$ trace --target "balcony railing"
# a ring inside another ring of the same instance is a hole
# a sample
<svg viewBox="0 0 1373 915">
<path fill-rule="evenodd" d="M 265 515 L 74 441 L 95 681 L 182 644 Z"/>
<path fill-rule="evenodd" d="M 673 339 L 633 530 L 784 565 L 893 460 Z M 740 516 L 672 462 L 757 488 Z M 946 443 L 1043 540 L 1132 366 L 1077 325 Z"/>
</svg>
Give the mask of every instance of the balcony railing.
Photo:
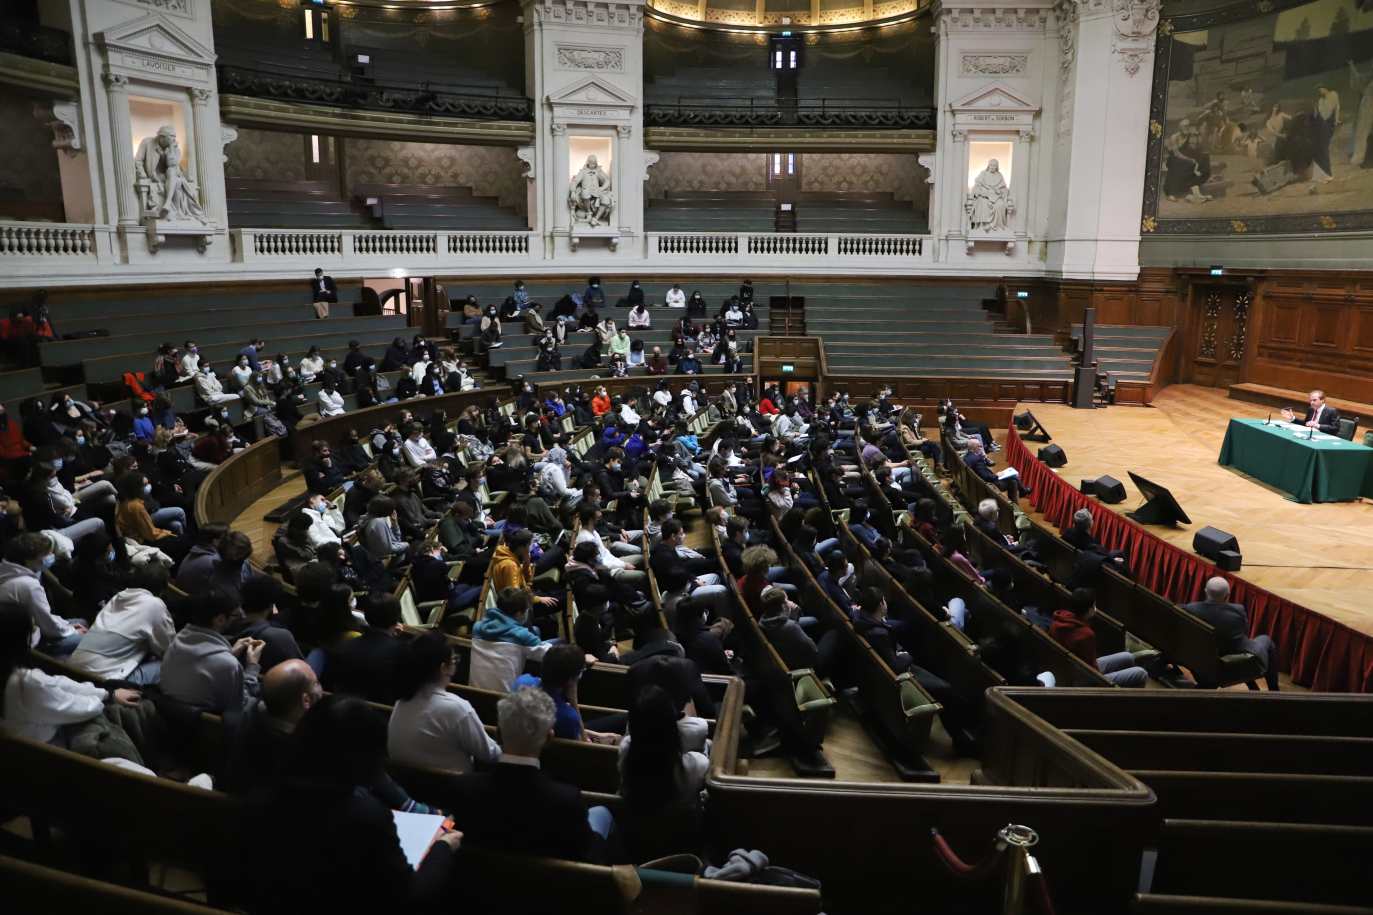
<svg viewBox="0 0 1373 915">
<path fill-rule="evenodd" d="M 310 104 L 490 120 L 528 121 L 533 119 L 533 105 L 529 98 L 496 88 L 473 87 L 470 91 L 423 83 L 403 85 L 340 78 L 308 71 L 222 64 L 218 68 L 219 87 L 222 93 Z"/>
<path fill-rule="evenodd" d="M 86 263 L 93 264 L 102 259 L 102 250 L 108 250 L 108 237 L 111 230 L 89 225 L 60 223 L 22 222 L 0 222 L 0 264 L 17 265 L 27 261 L 72 264 Z"/>
<path fill-rule="evenodd" d="M 485 232 L 437 231 L 433 232 L 352 230 L 327 231 L 263 229 L 235 229 L 230 231 L 235 260 L 244 263 L 281 261 L 299 258 L 316 258 L 323 264 L 342 264 L 374 258 L 382 261 L 401 262 L 407 266 L 438 266 L 449 261 L 470 257 L 486 261 L 501 257 L 524 261 L 530 259 L 530 232 Z"/>
<path fill-rule="evenodd" d="M 857 264 L 906 265 L 926 259 L 925 243 L 928 236 L 912 235 L 874 235 L 843 233 L 698 233 L 682 232 L 662 233 L 648 232 L 646 256 L 651 260 L 662 256 L 676 260 L 763 262 L 778 260 L 813 263 L 815 257 L 831 257 L 830 263 L 847 262 Z"/>
<path fill-rule="evenodd" d="M 788 100 L 771 97 L 737 97 L 683 96 L 671 101 L 653 101 L 645 106 L 645 126 L 713 126 L 859 128 L 870 129 L 933 129 L 937 115 L 933 108 L 908 105 L 889 98 L 823 98 Z"/>
</svg>

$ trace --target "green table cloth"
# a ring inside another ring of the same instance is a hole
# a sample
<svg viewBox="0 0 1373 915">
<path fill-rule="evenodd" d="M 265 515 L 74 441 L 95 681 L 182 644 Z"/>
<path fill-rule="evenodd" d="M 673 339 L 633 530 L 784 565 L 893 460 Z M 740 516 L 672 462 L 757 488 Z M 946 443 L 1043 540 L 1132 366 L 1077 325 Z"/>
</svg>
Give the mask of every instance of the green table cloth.
<svg viewBox="0 0 1373 915">
<path fill-rule="evenodd" d="M 1248 419 L 1230 419 L 1218 461 L 1286 492 L 1294 500 L 1302 503 L 1353 500 L 1362 495 L 1373 498 L 1373 448 L 1316 431 L 1308 438 L 1310 430 L 1291 424 Z"/>
</svg>

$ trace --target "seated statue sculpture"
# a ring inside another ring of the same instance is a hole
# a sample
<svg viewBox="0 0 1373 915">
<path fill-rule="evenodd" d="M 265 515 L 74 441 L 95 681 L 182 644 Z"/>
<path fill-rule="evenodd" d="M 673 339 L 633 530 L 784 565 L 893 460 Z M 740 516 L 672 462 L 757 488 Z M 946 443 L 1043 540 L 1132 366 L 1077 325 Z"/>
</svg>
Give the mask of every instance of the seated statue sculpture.
<svg viewBox="0 0 1373 915">
<path fill-rule="evenodd" d="M 584 166 L 571 181 L 568 200 L 573 225 L 584 224 L 589 226 L 608 225 L 614 204 L 614 197 L 609 176 L 599 165 L 595 155 L 589 155 Z"/>
<path fill-rule="evenodd" d="M 198 187 L 180 170 L 181 152 L 174 128 L 163 125 L 155 136 L 144 139 L 138 149 L 135 161 L 135 173 L 144 217 L 176 221 L 196 220 L 204 224 L 206 218 L 198 199 Z"/>
</svg>

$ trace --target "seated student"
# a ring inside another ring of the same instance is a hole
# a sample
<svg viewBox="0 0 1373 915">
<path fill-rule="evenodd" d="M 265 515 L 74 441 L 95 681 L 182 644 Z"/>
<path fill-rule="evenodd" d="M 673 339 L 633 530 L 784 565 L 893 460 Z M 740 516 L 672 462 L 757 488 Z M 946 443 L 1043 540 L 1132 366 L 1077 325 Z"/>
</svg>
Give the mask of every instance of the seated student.
<svg viewBox="0 0 1373 915">
<path fill-rule="evenodd" d="M 399 679 L 401 660 L 407 642 L 400 636 L 401 608 L 399 600 L 391 594 L 374 592 L 369 595 L 364 615 L 368 626 L 357 638 L 344 640 L 327 653 L 322 681 L 327 691 L 346 692 L 383 704 L 393 704 L 400 695 Z"/>
<path fill-rule="evenodd" d="M 286 660 L 268 670 L 262 677 L 262 700 L 251 707 L 240 727 L 225 734 L 229 741 L 227 760 L 215 788 L 237 794 L 250 794 L 272 786 L 293 756 L 292 737 L 303 717 L 325 697 L 315 672 L 304 660 Z M 415 802 L 383 770 L 379 770 L 364 790 L 389 808 L 409 812 L 435 812 L 426 806 Z"/>
<path fill-rule="evenodd" d="M 163 658 L 160 687 L 165 696 L 196 709 L 218 713 L 245 708 L 259 693 L 260 658 L 265 642 L 250 638 L 240 638 L 231 643 L 225 635 L 240 608 L 236 596 L 219 589 L 213 588 L 189 601 L 190 621 L 174 637 Z"/>
<path fill-rule="evenodd" d="M 346 411 L 342 395 L 337 391 L 335 382 L 327 378 L 322 384 L 317 397 L 320 417 L 329 417 L 341 415 Z"/>
<path fill-rule="evenodd" d="M 460 583 L 449 578 L 450 569 L 444 548 L 440 543 L 417 540 L 411 543 L 410 552 L 411 559 L 410 574 L 415 600 L 420 603 L 443 601 L 447 610 L 460 610 L 474 605 L 481 595 L 481 585 Z"/>
<path fill-rule="evenodd" d="M 311 911 L 381 911 L 417 912 L 433 910 L 448 891 L 454 853 L 464 839 L 460 832 L 445 832 L 432 844 L 417 871 L 411 869 L 403 853 L 392 812 L 368 790 L 384 767 L 386 751 L 386 723 L 377 712 L 353 697 L 329 696 L 314 704 L 295 727 L 293 755 L 261 806 L 253 808 L 262 830 L 253 834 L 242 854 L 257 863 L 252 882 L 253 911 L 273 915 Z"/>
<path fill-rule="evenodd" d="M 140 692 L 130 689 L 108 690 L 94 684 L 74 681 L 66 677 L 50 675 L 31 667 L 31 646 L 34 641 L 34 622 L 29 610 L 17 601 L 0 598 L 0 733 L 65 747 L 70 727 L 103 717 L 107 701 L 129 706 L 138 705 Z"/>
<path fill-rule="evenodd" d="M 31 646 L 56 657 L 64 657 L 74 651 L 86 630 L 84 620 L 70 621 L 53 613 L 41 580 L 43 571 L 53 566 L 55 558 L 52 542 L 43 533 L 25 532 L 13 537 L 5 547 L 4 561 L 0 563 L 0 601 L 23 607 L 30 615 L 33 625 Z"/>
<path fill-rule="evenodd" d="M 583 503 L 577 511 L 581 526 L 574 543 L 591 542 L 597 544 L 599 552 L 599 564 L 608 568 L 616 582 L 638 588 L 647 582 L 647 574 L 636 567 L 643 562 L 642 547 L 628 542 L 628 537 L 622 533 L 620 539 L 608 547 L 597 531 L 597 526 L 602 518 L 602 511 L 595 505 Z"/>
<path fill-rule="evenodd" d="M 1261 633 L 1251 638 L 1247 612 L 1242 604 L 1229 602 L 1230 586 L 1225 578 L 1217 576 L 1209 579 L 1205 586 L 1205 600 L 1182 605 L 1184 609 L 1210 624 L 1216 631 L 1218 655 L 1223 655 L 1245 652 L 1255 655 L 1262 663 L 1262 671 L 1269 691 L 1279 691 L 1279 660 L 1277 646 L 1269 635 Z M 1248 681 L 1249 689 L 1258 689 L 1255 681 Z"/>
<path fill-rule="evenodd" d="M 194 386 L 197 398 L 200 402 L 210 406 L 215 406 L 240 399 L 238 394 L 226 393 L 223 384 L 216 376 L 215 370 L 206 362 L 202 362 L 194 379 Z"/>
<path fill-rule="evenodd" d="M 535 571 L 532 558 L 534 540 L 532 532 L 527 529 L 508 530 L 503 540 L 497 547 L 491 558 L 490 569 L 491 586 L 498 594 L 508 588 L 514 588 L 528 592 L 531 596 L 533 603 L 547 612 L 559 605 L 558 598 L 536 594 L 532 588 Z"/>
<path fill-rule="evenodd" d="M 639 303 L 633 306 L 628 316 L 628 326 L 632 329 L 647 329 L 651 327 L 651 313 L 641 300 Z"/>
<path fill-rule="evenodd" d="M 399 673 L 399 698 L 390 714 L 387 743 L 389 756 L 400 762 L 458 772 L 471 772 L 474 762 L 491 763 L 500 758 L 501 748 L 486 732 L 476 712 L 466 700 L 447 690 L 456 668 L 453 647 L 441 633 L 430 631 L 413 640 L 406 646 Z"/>
<path fill-rule="evenodd" d="M 596 863 L 604 859 L 604 842 L 614 822 L 606 807 L 588 808 L 578 789 L 557 781 L 542 772 L 538 760 L 553 728 L 556 711 L 554 700 L 540 688 L 522 688 L 502 699 L 498 705 L 499 726 L 504 746 L 500 761 L 489 771 L 464 775 L 450 781 L 444 807 L 452 812 L 454 823 L 470 846 L 514 853 Z"/>
<path fill-rule="evenodd" d="M 975 726 L 975 713 L 971 706 L 945 680 L 915 664 L 907 651 L 898 649 L 897 631 L 900 627 L 896 622 L 888 620 L 888 608 L 886 599 L 876 587 L 865 587 L 860 594 L 859 611 L 853 615 L 853 625 L 855 630 L 897 675 L 910 671 L 928 695 L 943 706 L 940 717 L 946 731 L 952 737 L 956 754 L 963 756 L 977 756 L 978 750 L 972 733 Z"/>
<path fill-rule="evenodd" d="M 591 723 L 607 730 L 591 727 L 583 721 L 578 704 L 578 683 L 586 667 L 585 654 L 574 644 L 554 644 L 542 657 L 539 676 L 523 674 L 515 680 L 513 690 L 518 693 L 522 688 L 532 686 L 539 687 L 553 699 L 556 707 L 553 729 L 553 736 L 565 739 L 612 745 L 620 742 L 621 735 L 607 729 L 611 727 L 623 728 L 623 720 Z"/>
<path fill-rule="evenodd" d="M 820 658 L 817 645 L 790 613 L 785 592 L 776 588 L 770 588 L 761 595 L 759 625 L 768 640 L 776 650 L 789 670 L 811 669 L 820 671 Z"/>
<path fill-rule="evenodd" d="M 677 362 L 676 374 L 693 375 L 702 373 L 702 366 L 693 349 L 689 346 Z"/>
<path fill-rule="evenodd" d="M 127 473 L 118 482 L 119 501 L 116 512 L 116 530 L 119 535 L 143 545 L 157 548 L 177 561 L 185 556 L 189 548 L 181 536 L 181 531 L 176 529 L 163 529 L 157 526 L 144 500 L 150 498 L 152 488 L 146 477 L 138 473 Z M 169 524 L 180 527 L 180 523 L 172 519 Z"/>
<path fill-rule="evenodd" d="M 703 674 L 730 676 L 738 673 L 732 663 L 734 652 L 724 649 L 724 641 L 733 631 L 733 622 L 726 618 L 718 617 L 708 625 L 706 621 L 707 600 L 697 599 L 693 596 L 676 600 L 670 616 L 673 620 L 673 635 L 682 647 L 686 657 L 694 663 Z"/>
<path fill-rule="evenodd" d="M 1134 657 L 1130 652 L 1123 651 L 1100 657 L 1096 649 L 1096 635 L 1089 622 L 1096 610 L 1094 593 L 1088 588 L 1076 588 L 1070 595 L 1068 607 L 1054 612 L 1049 634 L 1059 643 L 1090 665 L 1098 669 L 1113 684 L 1124 687 L 1144 687 L 1148 680 L 1148 672 L 1136 664 Z"/>
<path fill-rule="evenodd" d="M 659 685 L 647 685 L 636 691 L 629 713 L 628 733 L 619 746 L 620 794 L 624 799 L 624 812 L 617 822 L 617 830 L 632 860 L 649 860 L 674 853 L 699 851 L 704 845 L 702 793 L 710 761 L 705 753 L 685 748 L 679 724 L 683 714 L 672 696 Z"/>
<path fill-rule="evenodd" d="M 234 622 L 226 633 L 229 639 L 247 638 L 263 642 L 260 664 L 263 671 L 270 671 L 278 664 L 304 657 L 292 631 L 279 624 L 277 604 L 283 592 L 276 579 L 265 576 L 254 576 L 241 587 L 241 601 L 242 617 Z"/>
<path fill-rule="evenodd" d="M 393 557 L 405 553 L 408 549 L 408 542 L 402 534 L 396 512 L 395 501 L 388 496 L 378 495 L 369 500 L 366 515 L 360 523 L 359 541 L 368 556 L 373 562 L 385 564 Z"/>
<path fill-rule="evenodd" d="M 527 659 L 542 659 L 552 643 L 542 639 L 537 631 L 527 627 L 532 604 L 530 592 L 509 587 L 497 593 L 497 608 L 486 608 L 481 618 L 473 625 L 469 684 L 479 688 L 509 692 L 522 672 Z"/>
<path fill-rule="evenodd" d="M 69 663 L 97 679 L 119 680 L 141 686 L 155 685 L 160 680 L 161 660 L 175 635 L 175 625 L 165 603 L 160 596 L 168 585 L 168 569 L 160 562 L 151 562 L 135 568 L 129 587 L 114 595 L 103 607 L 69 659 Z"/>
</svg>

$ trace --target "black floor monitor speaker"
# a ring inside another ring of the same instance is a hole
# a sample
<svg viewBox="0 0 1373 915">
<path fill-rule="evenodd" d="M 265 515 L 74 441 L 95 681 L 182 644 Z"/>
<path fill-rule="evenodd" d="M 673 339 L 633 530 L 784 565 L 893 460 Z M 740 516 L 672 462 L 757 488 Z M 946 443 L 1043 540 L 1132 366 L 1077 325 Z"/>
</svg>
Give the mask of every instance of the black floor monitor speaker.
<svg viewBox="0 0 1373 915">
<path fill-rule="evenodd" d="M 1046 443 L 1050 441 L 1052 436 L 1037 418 L 1029 410 L 1019 414 L 1014 415 L 1013 420 L 1015 427 L 1022 433 L 1022 437 L 1026 440 L 1034 440 Z"/>
<path fill-rule="evenodd" d="M 1240 568 L 1241 556 L 1237 539 L 1234 535 L 1214 527 L 1206 526 L 1194 534 L 1193 548 L 1195 552 L 1213 561 L 1222 569 L 1228 571 L 1236 571 Z"/>
<path fill-rule="evenodd" d="M 1112 504 L 1123 502 L 1126 496 L 1126 492 L 1122 482 L 1115 478 L 1108 475 L 1104 475 L 1094 480 L 1094 493 L 1103 503 Z"/>
<path fill-rule="evenodd" d="M 1125 515 L 1142 524 L 1157 524 L 1173 526 L 1179 523 L 1188 524 L 1192 523 L 1168 489 L 1139 476 L 1133 472 L 1127 472 L 1130 478 L 1145 500 L 1144 504 Z"/>
<path fill-rule="evenodd" d="M 1051 444 L 1037 450 L 1037 458 L 1047 466 L 1053 468 L 1057 468 L 1065 466 L 1068 462 L 1065 453 L 1061 447 L 1055 444 Z"/>
</svg>

